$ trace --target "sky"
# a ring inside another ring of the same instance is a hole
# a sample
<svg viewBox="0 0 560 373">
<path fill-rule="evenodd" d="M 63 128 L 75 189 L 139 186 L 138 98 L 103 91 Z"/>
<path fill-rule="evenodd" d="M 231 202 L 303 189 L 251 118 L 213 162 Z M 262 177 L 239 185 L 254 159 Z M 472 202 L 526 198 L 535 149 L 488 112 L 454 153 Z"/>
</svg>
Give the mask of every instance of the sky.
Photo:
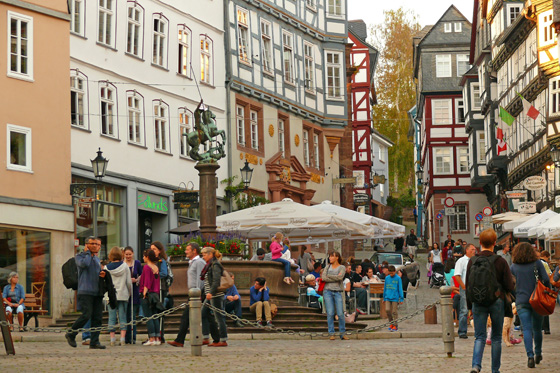
<svg viewBox="0 0 560 373">
<path fill-rule="evenodd" d="M 348 20 L 363 19 L 367 25 L 380 24 L 384 21 L 383 12 L 385 10 L 397 9 L 401 7 L 412 10 L 419 16 L 419 22 L 421 26 L 432 25 L 436 22 L 451 5 L 454 5 L 468 20 L 472 22 L 472 16 L 474 0 L 384 0 L 348 0 Z"/>
</svg>

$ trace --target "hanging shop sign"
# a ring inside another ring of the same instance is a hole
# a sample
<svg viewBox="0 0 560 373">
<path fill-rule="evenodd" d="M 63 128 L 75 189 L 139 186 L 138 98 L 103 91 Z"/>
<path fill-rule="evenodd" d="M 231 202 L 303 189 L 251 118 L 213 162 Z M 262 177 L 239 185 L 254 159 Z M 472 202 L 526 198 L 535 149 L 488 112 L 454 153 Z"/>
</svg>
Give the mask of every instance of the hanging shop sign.
<svg viewBox="0 0 560 373">
<path fill-rule="evenodd" d="M 364 193 L 358 193 L 353 195 L 354 204 L 358 206 L 363 206 L 368 204 L 370 200 L 370 196 L 368 194 Z"/>
<path fill-rule="evenodd" d="M 521 213 L 527 214 L 536 213 L 536 202 L 520 202 L 518 205 L 518 212 Z"/>
<path fill-rule="evenodd" d="M 547 183 L 544 177 L 538 176 L 533 176 L 526 178 L 524 181 L 524 185 L 526 189 L 531 190 L 541 190 L 545 188 Z"/>
<path fill-rule="evenodd" d="M 173 202 L 178 203 L 197 203 L 199 198 L 199 192 L 197 191 L 174 191 L 173 194 Z"/>
<path fill-rule="evenodd" d="M 356 179 L 355 177 L 352 177 L 348 178 L 334 178 L 332 182 L 334 184 L 352 184 L 356 183 Z"/>
<path fill-rule="evenodd" d="M 527 198 L 527 191 L 525 190 L 515 190 L 511 191 L 506 191 L 506 197 L 509 199 L 516 199 Z"/>
<path fill-rule="evenodd" d="M 373 183 L 376 184 L 384 184 L 386 183 L 386 179 L 385 175 L 374 175 L 373 178 Z"/>
</svg>

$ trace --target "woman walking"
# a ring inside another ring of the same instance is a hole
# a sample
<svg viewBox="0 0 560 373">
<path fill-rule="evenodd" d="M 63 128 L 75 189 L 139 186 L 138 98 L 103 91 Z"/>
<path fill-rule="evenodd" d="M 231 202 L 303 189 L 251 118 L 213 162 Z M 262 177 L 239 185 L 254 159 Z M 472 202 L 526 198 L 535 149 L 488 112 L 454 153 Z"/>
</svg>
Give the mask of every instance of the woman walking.
<svg viewBox="0 0 560 373">
<path fill-rule="evenodd" d="M 211 247 L 204 247 L 201 251 L 202 258 L 205 260 L 206 264 L 201 273 L 201 280 L 204 280 L 204 303 L 208 302 L 214 307 L 224 311 L 224 292 L 219 292 L 218 289 L 224 268 L 218 259 L 221 258 L 221 254 Z M 202 312 L 203 344 L 208 344 L 213 347 L 227 347 L 227 328 L 224 316 L 214 311 L 212 316 L 210 307 L 202 306 Z M 214 340 L 212 344 L 209 344 L 209 335 L 210 329 L 218 333 L 212 333 Z"/>
<path fill-rule="evenodd" d="M 22 285 L 18 283 L 19 277 L 16 272 L 11 272 L 8 277 L 8 285 L 5 286 L 2 293 L 3 303 L 6 305 L 5 310 L 8 322 L 13 323 L 12 317 L 13 313 L 17 314 L 18 322 L 20 326 L 20 331 L 24 331 L 23 327 L 24 325 L 24 309 L 25 291 Z"/>
<path fill-rule="evenodd" d="M 428 257 L 428 262 L 427 264 L 428 268 L 428 272 L 427 276 L 430 278 L 432 274 L 432 268 L 434 263 L 442 263 L 442 253 L 437 242 L 432 245 L 432 250 L 429 252 Z M 450 255 L 449 252 L 448 255 Z"/>
<path fill-rule="evenodd" d="M 160 284 L 158 276 L 155 272 L 157 271 L 157 264 L 158 259 L 154 251 L 149 249 L 144 251 L 143 258 L 147 268 L 143 270 L 139 285 L 142 296 L 142 306 L 144 317 L 150 317 L 156 312 L 155 305 L 159 302 Z M 147 325 L 149 340 L 143 344 L 145 345 L 161 345 L 158 323 L 153 319 L 147 320 Z"/>
<path fill-rule="evenodd" d="M 528 243 L 520 243 L 513 247 L 511 272 L 516 277 L 516 302 L 517 312 L 521 321 L 524 343 L 528 359 L 528 367 L 533 368 L 543 360 L 542 351 L 542 345 L 543 337 L 542 332 L 543 316 L 539 315 L 530 305 L 529 300 L 536 286 L 536 273 L 545 286 L 550 287 L 550 282 L 542 263 L 538 258 L 532 245 Z"/>
<path fill-rule="evenodd" d="M 291 263 L 287 260 L 282 258 L 282 256 L 284 249 L 282 245 L 283 239 L 283 235 L 281 232 L 277 232 L 272 238 L 272 243 L 271 241 L 270 249 L 272 256 L 272 261 L 280 262 L 284 265 L 284 269 L 285 275 L 283 281 L 288 284 L 292 284 L 296 282 L 291 279 L 290 271 Z"/>
<path fill-rule="evenodd" d="M 335 310 L 338 317 L 339 330 L 341 339 L 345 340 L 349 339 L 345 334 L 345 318 L 343 310 L 343 293 L 344 289 L 343 282 L 345 274 L 345 268 L 342 264 L 341 254 L 335 251 L 329 255 L 329 263 L 322 272 L 321 278 L 325 283 L 323 295 L 323 299 L 327 314 L 328 330 L 330 340 L 335 340 L 335 334 L 334 326 Z"/>
<path fill-rule="evenodd" d="M 117 301 L 117 307 L 113 308 L 109 305 L 109 319 L 108 323 L 109 327 L 115 327 L 117 320 L 117 315 L 120 326 L 120 342 L 116 343 L 115 329 L 110 329 L 111 346 L 120 345 L 124 345 L 125 343 L 127 311 L 128 307 L 128 300 L 132 291 L 132 284 L 130 271 L 127 265 L 123 261 L 123 253 L 119 247 L 114 247 L 109 251 L 109 256 L 110 263 L 105 267 L 111 275 L 112 281 L 116 291 Z"/>
<path fill-rule="evenodd" d="M 140 308 L 140 294 L 138 285 L 139 283 L 139 278 L 142 273 L 142 266 L 140 261 L 134 259 L 134 251 L 131 246 L 127 246 L 124 251 L 125 262 L 129 269 L 131 274 L 132 289 L 132 293 L 128 300 L 127 323 L 137 319 Z M 135 344 L 136 342 L 137 329 L 136 325 L 132 326 L 128 325 L 126 330 L 125 343 L 128 344 Z"/>
</svg>

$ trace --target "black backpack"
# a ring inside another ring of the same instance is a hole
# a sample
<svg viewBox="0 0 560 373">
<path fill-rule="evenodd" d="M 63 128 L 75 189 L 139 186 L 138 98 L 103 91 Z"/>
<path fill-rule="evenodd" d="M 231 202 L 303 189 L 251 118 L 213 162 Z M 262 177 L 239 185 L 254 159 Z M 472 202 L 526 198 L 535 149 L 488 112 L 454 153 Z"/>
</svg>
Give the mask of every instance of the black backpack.
<svg viewBox="0 0 560 373">
<path fill-rule="evenodd" d="M 498 282 L 495 266 L 495 262 L 499 255 L 486 256 L 476 256 L 470 259 L 472 262 L 467 281 L 466 295 L 469 302 L 478 304 L 484 306 L 491 306 L 498 298 L 500 291 L 500 286 Z"/>
<path fill-rule="evenodd" d="M 62 265 L 62 271 L 63 283 L 67 289 L 78 290 L 78 269 L 74 256 L 67 261 L 67 262 Z"/>
</svg>

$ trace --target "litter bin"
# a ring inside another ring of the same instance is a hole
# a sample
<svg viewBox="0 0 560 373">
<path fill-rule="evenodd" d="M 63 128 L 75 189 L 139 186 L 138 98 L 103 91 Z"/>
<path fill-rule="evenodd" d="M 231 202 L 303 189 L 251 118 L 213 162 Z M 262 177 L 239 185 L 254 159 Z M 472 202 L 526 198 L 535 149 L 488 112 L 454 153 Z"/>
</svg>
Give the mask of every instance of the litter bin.
<svg viewBox="0 0 560 373">
<path fill-rule="evenodd" d="M 403 216 L 401 215 L 397 217 L 397 223 L 402 225 L 403 221 Z"/>
<path fill-rule="evenodd" d="M 424 313 L 425 319 L 425 324 L 437 324 L 437 310 L 436 306 L 432 306 L 428 308 L 427 308 Z"/>
</svg>

